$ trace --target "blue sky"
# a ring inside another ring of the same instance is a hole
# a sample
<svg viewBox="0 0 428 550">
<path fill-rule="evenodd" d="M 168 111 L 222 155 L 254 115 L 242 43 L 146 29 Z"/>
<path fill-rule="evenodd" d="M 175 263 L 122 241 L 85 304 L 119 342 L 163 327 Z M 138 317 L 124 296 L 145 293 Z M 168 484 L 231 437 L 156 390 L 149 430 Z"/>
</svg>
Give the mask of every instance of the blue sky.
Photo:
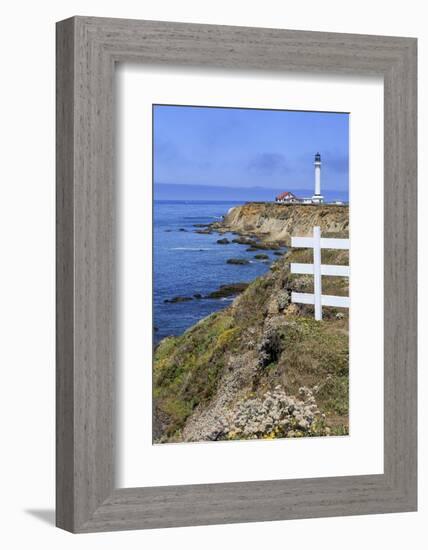
<svg viewBox="0 0 428 550">
<path fill-rule="evenodd" d="M 155 105 L 153 109 L 154 143 L 154 175 L 155 189 L 157 184 L 168 184 L 169 194 L 174 193 L 173 183 L 177 185 L 177 194 L 186 185 L 198 186 L 198 195 L 204 195 L 204 187 L 256 188 L 268 190 L 288 190 L 299 191 L 303 195 L 311 195 L 313 191 L 314 172 L 313 163 L 315 153 L 319 151 L 322 157 L 321 191 L 339 192 L 342 197 L 348 194 L 348 179 L 349 115 L 344 113 L 330 113 L 223 108 Z"/>
</svg>

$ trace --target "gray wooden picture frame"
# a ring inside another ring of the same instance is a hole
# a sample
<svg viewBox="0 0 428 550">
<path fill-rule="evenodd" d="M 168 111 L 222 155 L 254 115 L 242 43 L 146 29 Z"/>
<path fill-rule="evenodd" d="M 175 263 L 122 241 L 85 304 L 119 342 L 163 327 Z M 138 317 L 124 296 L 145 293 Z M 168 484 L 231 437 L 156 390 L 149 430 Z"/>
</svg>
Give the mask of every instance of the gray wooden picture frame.
<svg viewBox="0 0 428 550">
<path fill-rule="evenodd" d="M 417 368 L 416 212 L 417 144 L 417 41 L 412 38 L 360 35 L 82 17 L 74 17 L 57 23 L 57 399 L 56 492 L 57 526 L 73 532 L 86 532 L 364 514 L 412 511 L 417 509 Z M 381 75 L 384 80 L 384 293 L 384 473 L 378 475 L 118 489 L 114 485 L 115 451 L 115 325 L 115 213 L 114 150 L 114 71 L 116 62 L 214 67 L 256 71 L 334 72 L 341 74 Z"/>
</svg>

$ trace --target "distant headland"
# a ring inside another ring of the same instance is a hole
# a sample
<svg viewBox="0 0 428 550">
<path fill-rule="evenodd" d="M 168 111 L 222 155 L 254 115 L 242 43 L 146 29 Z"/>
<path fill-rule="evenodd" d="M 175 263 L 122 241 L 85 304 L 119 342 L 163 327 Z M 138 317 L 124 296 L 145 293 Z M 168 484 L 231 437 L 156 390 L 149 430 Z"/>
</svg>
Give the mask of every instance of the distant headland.
<svg viewBox="0 0 428 550">
<path fill-rule="evenodd" d="M 309 182 L 305 185 L 296 185 L 284 184 L 285 189 L 256 186 L 251 187 L 243 185 L 228 186 L 224 185 L 210 185 L 154 182 L 154 201 L 193 201 L 254 202 L 261 201 L 266 202 L 312 204 L 332 203 L 337 204 L 347 204 L 349 200 L 348 190 L 333 189 L 326 186 L 321 193 L 321 154 L 316 152 L 314 163 L 314 187 L 311 188 Z"/>
<path fill-rule="evenodd" d="M 285 185 L 281 188 L 222 186 L 191 184 L 171 183 L 155 183 L 154 188 L 154 201 L 203 201 L 234 202 L 238 203 L 251 202 L 275 202 L 275 197 L 284 191 L 290 191 L 297 196 L 310 196 L 312 192 L 311 187 L 299 188 Z M 325 202 L 333 202 L 337 200 L 347 203 L 349 199 L 347 191 L 343 190 L 327 189 L 323 189 Z"/>
</svg>

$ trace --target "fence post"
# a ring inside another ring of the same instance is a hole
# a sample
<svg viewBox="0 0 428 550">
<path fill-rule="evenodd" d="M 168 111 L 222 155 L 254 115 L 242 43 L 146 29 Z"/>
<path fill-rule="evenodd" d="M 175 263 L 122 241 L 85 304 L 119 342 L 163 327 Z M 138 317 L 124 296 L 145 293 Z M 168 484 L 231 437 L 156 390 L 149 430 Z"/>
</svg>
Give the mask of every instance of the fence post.
<svg viewBox="0 0 428 550">
<path fill-rule="evenodd" d="M 314 276 L 314 294 L 315 316 L 315 320 L 319 321 L 322 320 L 322 307 L 321 303 L 322 289 L 321 266 L 321 248 L 320 227 L 316 225 L 313 229 L 313 254 Z"/>
</svg>

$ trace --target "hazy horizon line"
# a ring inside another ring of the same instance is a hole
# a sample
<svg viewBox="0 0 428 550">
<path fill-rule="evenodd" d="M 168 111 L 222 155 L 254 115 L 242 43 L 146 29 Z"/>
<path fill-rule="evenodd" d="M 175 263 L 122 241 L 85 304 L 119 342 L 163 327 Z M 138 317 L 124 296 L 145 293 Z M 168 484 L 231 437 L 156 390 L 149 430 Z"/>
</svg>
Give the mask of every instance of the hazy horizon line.
<svg viewBox="0 0 428 550">
<path fill-rule="evenodd" d="M 313 186 L 304 187 L 300 187 L 288 186 L 285 184 L 281 187 L 264 187 L 259 185 L 247 186 L 225 185 L 226 184 L 220 185 L 199 183 L 163 182 L 153 182 L 153 186 L 163 185 L 182 186 L 191 187 L 191 186 L 207 188 L 208 187 L 217 189 L 221 188 L 243 190 L 248 189 L 250 190 L 255 189 L 259 190 L 268 191 L 273 190 L 278 191 L 282 190 L 286 187 L 292 190 L 299 190 L 304 191 L 309 190 L 313 188 Z M 322 187 L 322 191 L 335 192 L 345 193 L 349 192 L 349 189 L 338 189 L 326 187 Z"/>
</svg>

